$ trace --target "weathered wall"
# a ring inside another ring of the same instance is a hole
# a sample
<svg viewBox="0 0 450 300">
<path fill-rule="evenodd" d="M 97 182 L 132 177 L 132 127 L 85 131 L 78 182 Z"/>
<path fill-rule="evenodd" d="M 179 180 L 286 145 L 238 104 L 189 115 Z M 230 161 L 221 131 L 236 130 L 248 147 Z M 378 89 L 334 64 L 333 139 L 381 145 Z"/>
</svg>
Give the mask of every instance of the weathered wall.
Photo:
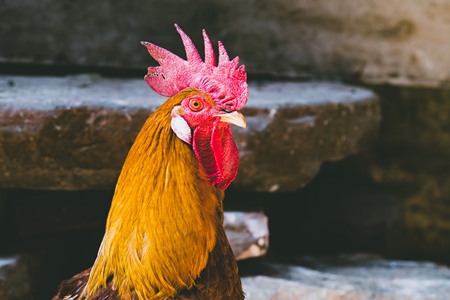
<svg viewBox="0 0 450 300">
<path fill-rule="evenodd" d="M 368 172 L 375 181 L 389 190 L 402 200 L 405 231 L 400 243 L 404 246 L 400 253 L 404 257 L 430 257 L 448 262 L 450 250 L 450 138 L 450 89 L 409 88 L 385 87 L 375 89 L 381 99 L 383 120 L 380 137 L 369 161 Z"/>
<path fill-rule="evenodd" d="M 343 0 L 339 1 L 315 0 L 286 0 L 272 1 L 264 0 L 198 1 L 174 0 L 158 1 L 152 0 L 124 1 L 108 0 L 104 1 L 12 0 L 2 0 L 0 7 L 0 38 L 0 62 L 28 62 L 32 63 L 111 66 L 139 68 L 145 72 L 145 67 L 151 62 L 147 56 L 138 54 L 146 50 L 139 45 L 139 40 L 149 40 L 170 49 L 177 49 L 181 55 L 181 43 L 172 23 L 177 22 L 201 46 L 200 29 L 206 28 L 213 41 L 222 40 L 230 51 L 231 55 L 239 54 L 251 74 L 258 74 L 291 77 L 316 76 L 320 77 L 357 78 L 373 83 L 387 82 L 397 84 L 435 86 L 447 85 L 450 80 L 450 0 L 422 1 L 407 0 L 395 1 L 384 0 L 374 1 Z"/>
</svg>

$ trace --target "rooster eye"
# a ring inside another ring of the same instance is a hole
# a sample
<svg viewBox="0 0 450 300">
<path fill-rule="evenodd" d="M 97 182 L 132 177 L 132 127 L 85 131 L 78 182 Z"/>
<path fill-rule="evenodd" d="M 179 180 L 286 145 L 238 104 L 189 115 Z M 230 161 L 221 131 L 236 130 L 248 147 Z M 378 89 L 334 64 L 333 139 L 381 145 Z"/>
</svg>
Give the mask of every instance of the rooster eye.
<svg viewBox="0 0 450 300">
<path fill-rule="evenodd" d="M 200 100 L 196 99 L 194 99 L 190 101 L 189 105 L 191 109 L 191 110 L 195 111 L 199 111 L 203 108 L 203 104 Z"/>
</svg>

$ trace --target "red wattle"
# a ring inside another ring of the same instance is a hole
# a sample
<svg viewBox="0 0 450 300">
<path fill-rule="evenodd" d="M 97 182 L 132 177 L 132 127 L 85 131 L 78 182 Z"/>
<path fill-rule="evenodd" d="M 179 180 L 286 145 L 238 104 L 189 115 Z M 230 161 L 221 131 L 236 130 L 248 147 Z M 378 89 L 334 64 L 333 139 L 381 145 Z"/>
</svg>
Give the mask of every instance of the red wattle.
<svg viewBox="0 0 450 300">
<path fill-rule="evenodd" d="M 219 189 L 226 189 L 235 178 L 238 170 L 239 157 L 237 148 L 234 142 L 230 126 L 228 123 L 220 122 L 218 118 L 212 123 L 202 124 L 195 129 L 192 142 L 193 149 L 199 163 L 201 171 L 206 177 L 208 181 L 211 185 L 215 185 Z"/>
</svg>

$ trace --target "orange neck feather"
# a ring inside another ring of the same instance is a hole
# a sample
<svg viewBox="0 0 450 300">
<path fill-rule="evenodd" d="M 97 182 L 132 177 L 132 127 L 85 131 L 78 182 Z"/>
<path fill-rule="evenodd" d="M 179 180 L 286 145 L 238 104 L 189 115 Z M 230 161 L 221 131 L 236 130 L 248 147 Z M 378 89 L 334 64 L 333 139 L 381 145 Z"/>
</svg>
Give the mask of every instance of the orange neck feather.
<svg viewBox="0 0 450 300">
<path fill-rule="evenodd" d="M 135 291 L 140 299 L 165 299 L 174 296 L 178 290 L 191 288 L 195 280 L 206 266 L 209 254 L 214 248 L 216 241 L 216 228 L 222 224 L 218 213 L 224 193 L 209 185 L 199 173 L 197 161 L 190 147 L 175 136 L 170 127 L 170 113 L 173 107 L 181 102 L 185 98 L 200 91 L 192 89 L 183 91 L 168 100 L 148 118 L 130 151 L 125 162 L 117 184 L 106 226 L 106 232 L 84 293 L 88 299 L 111 278 L 121 297 L 128 299 L 131 291 Z"/>
</svg>

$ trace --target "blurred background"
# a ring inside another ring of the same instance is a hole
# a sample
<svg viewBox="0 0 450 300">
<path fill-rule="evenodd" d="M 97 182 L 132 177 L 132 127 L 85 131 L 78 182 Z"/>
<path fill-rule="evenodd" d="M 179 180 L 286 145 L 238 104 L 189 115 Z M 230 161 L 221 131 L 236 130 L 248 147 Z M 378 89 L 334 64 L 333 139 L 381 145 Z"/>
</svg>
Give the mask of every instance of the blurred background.
<svg viewBox="0 0 450 300">
<path fill-rule="evenodd" d="M 263 212 L 269 219 L 270 247 L 265 259 L 294 263 L 290 257 L 333 256 L 343 253 L 374 253 L 390 260 L 431 261 L 450 264 L 450 77 L 450 0 L 400 1 L 253 0 L 167 1 L 0 0 L 0 257 L 0 299 L 49 299 L 61 279 L 69 277 L 91 265 L 101 240 L 115 181 L 127 151 L 146 116 L 149 106 L 121 103 L 116 110 L 101 102 L 89 104 L 83 102 L 76 90 L 103 80 L 113 80 L 116 86 L 131 80 L 141 80 L 144 92 L 153 93 L 142 80 L 148 66 L 155 64 L 139 41 L 150 41 L 184 57 L 182 43 L 172 24 L 178 23 L 203 54 L 201 30 L 206 29 L 214 45 L 222 40 L 231 57 L 239 56 L 248 73 L 250 85 L 281 84 L 276 93 L 289 100 L 282 107 L 297 106 L 297 95 L 284 93 L 283 84 L 330 84 L 334 86 L 320 95 L 320 105 L 301 94 L 300 116 L 313 116 L 317 120 L 306 133 L 285 131 L 289 136 L 283 145 L 293 145 L 289 149 L 281 147 L 275 136 L 250 129 L 250 133 L 264 143 L 242 146 L 259 159 L 242 159 L 241 175 L 227 194 L 225 207 L 228 211 Z M 345 97 L 338 96 L 341 87 L 369 93 L 357 104 L 349 106 Z M 247 115 L 269 113 L 267 108 L 251 96 Z M 44 104 L 31 93 L 21 94 L 30 85 L 43 89 L 50 104 Z M 86 139 L 98 139 L 102 145 L 80 153 L 80 134 Z M 242 263 L 242 269 L 251 275 L 258 274 L 259 261 L 253 259 Z M 133 120 L 130 124 L 115 116 L 115 111 L 132 107 Z M 133 97 L 134 89 L 107 92 L 106 87 L 100 97 L 114 97 L 115 92 Z M 271 128 L 276 132 L 285 130 L 284 121 L 290 118 L 286 112 Z M 263 167 L 267 178 L 254 179 L 251 169 Z M 95 125 L 87 121 L 94 111 L 97 115 Z M 67 86 L 66 93 L 58 93 L 58 86 Z M 332 131 L 323 129 L 329 122 L 334 126 Z M 65 127 L 60 133 L 55 132 L 54 126 Z M 78 100 L 84 103 L 75 107 L 71 103 Z M 114 127 L 122 133 L 118 139 Z M 286 185 L 273 184 L 278 179 Z M 245 139 L 244 132 L 236 135 Z"/>
</svg>

